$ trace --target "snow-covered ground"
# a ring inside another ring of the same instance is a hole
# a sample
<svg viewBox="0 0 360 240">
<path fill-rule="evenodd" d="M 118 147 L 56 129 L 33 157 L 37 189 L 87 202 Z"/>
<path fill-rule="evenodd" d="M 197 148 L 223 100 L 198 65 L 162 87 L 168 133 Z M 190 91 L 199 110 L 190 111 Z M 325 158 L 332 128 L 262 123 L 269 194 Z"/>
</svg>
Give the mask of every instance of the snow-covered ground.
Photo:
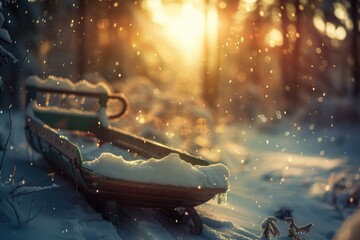
<svg viewBox="0 0 360 240">
<path fill-rule="evenodd" d="M 42 157 L 31 150 L 26 141 L 23 128 L 23 112 L 14 112 L 13 117 L 13 133 L 6 155 L 0 182 L 5 182 L 8 178 L 23 179 L 28 186 L 50 186 L 55 183 L 59 187 L 23 196 L 20 200 L 20 206 L 24 213 L 28 214 L 32 202 L 31 214 L 35 214 L 39 209 L 44 208 L 37 217 L 28 224 L 18 226 L 13 221 L 7 222 L 1 218 L 0 235 L 5 239 L 156 239 L 257 239 L 261 232 L 260 225 L 267 216 L 283 217 L 291 213 L 298 225 L 315 224 L 308 235 L 299 235 L 304 239 L 331 239 L 344 220 L 355 208 L 345 206 L 341 199 L 332 204 L 330 200 L 334 200 L 337 195 L 332 192 L 332 183 L 327 181 L 331 174 L 348 171 L 359 178 L 359 162 L 360 150 L 358 146 L 360 129 L 354 127 L 331 128 L 325 129 L 312 125 L 300 126 L 289 123 L 270 130 L 257 130 L 241 126 L 228 126 L 217 129 L 215 149 L 213 154 L 221 154 L 221 159 L 231 171 L 229 190 L 226 204 L 218 204 L 216 199 L 196 207 L 202 218 L 204 224 L 203 233 L 198 236 L 193 236 L 188 232 L 187 227 L 174 225 L 155 210 L 120 207 L 120 216 L 116 224 L 103 220 L 100 213 L 93 210 L 83 197 L 71 184 L 52 169 Z M 6 137 L 8 126 L 7 112 L 1 112 L 0 116 L 2 143 Z M 287 234 L 288 226 L 284 221 L 279 219 L 277 225 L 281 234 L 280 239 L 288 239 Z"/>
</svg>

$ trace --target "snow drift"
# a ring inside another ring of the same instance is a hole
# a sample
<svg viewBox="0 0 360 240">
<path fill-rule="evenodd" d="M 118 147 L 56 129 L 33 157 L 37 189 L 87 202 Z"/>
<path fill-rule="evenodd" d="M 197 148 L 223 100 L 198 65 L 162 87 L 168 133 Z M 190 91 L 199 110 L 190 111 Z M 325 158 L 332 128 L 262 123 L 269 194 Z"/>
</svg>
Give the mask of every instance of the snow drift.
<svg viewBox="0 0 360 240">
<path fill-rule="evenodd" d="M 83 162 L 83 167 L 92 171 L 97 174 L 111 178 L 137 182 L 149 183 L 167 185 L 200 188 L 228 188 L 228 179 L 230 174 L 228 168 L 221 164 L 215 164 L 207 166 L 194 166 L 182 160 L 178 154 L 172 153 L 162 159 L 151 158 L 147 160 L 139 160 L 127 161 L 121 156 L 117 156 L 111 153 L 105 152 L 95 159 L 95 160 Z"/>
</svg>

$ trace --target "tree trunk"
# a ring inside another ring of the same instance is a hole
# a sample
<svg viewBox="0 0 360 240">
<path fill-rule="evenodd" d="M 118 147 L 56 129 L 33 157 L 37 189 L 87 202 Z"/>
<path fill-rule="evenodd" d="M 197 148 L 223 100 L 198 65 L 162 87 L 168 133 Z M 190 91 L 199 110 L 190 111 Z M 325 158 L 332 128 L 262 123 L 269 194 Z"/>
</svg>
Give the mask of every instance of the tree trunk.
<svg viewBox="0 0 360 240">
<path fill-rule="evenodd" d="M 211 46 L 209 36 L 208 26 L 209 18 L 209 10 L 213 7 L 214 4 L 212 0 L 205 0 L 205 17 L 204 46 L 203 78 L 203 97 L 204 101 L 208 104 L 210 108 L 215 109 L 217 104 L 218 92 L 218 71 L 219 63 L 218 44 L 213 44 L 216 46 Z"/>
<path fill-rule="evenodd" d="M 86 16 L 86 10 L 87 0 L 79 0 L 78 3 L 79 4 L 78 9 L 78 38 L 77 40 L 78 44 L 78 58 L 77 56 L 78 62 L 78 75 L 79 79 L 83 78 L 85 73 L 86 55 L 86 41 L 85 43 L 86 37 L 86 20 L 85 22 Z"/>
<path fill-rule="evenodd" d="M 355 97 L 358 97 L 360 93 L 360 62 L 358 48 L 359 27 L 358 20 L 359 22 L 359 11 L 358 6 L 359 8 L 358 0 L 351 0 L 351 16 L 353 24 L 353 36 L 352 45 L 353 65 L 354 90 L 353 93 Z"/>
<path fill-rule="evenodd" d="M 297 38 L 294 44 L 294 51 L 292 59 L 293 59 L 293 74 L 294 86 L 297 88 L 293 90 L 297 93 L 296 94 L 297 100 L 296 98 L 297 103 L 301 103 L 298 101 L 301 101 L 300 96 L 300 91 L 302 90 L 301 86 L 300 81 L 301 78 L 299 76 L 300 72 L 299 70 L 300 66 L 301 52 L 299 51 L 301 47 L 301 42 L 300 37 L 302 36 L 301 29 L 301 12 L 299 8 L 300 2 L 299 0 L 295 0 L 295 4 L 296 12 L 295 11 L 296 17 L 296 33 L 300 34 L 299 35 L 299 38 Z"/>
<path fill-rule="evenodd" d="M 280 3 L 282 22 L 283 44 L 282 49 L 282 57 L 281 64 L 282 78 L 283 82 L 282 91 L 286 101 L 285 106 L 285 110 L 289 111 L 291 109 L 298 103 L 298 86 L 296 73 L 295 71 L 297 66 L 296 65 L 297 60 L 295 54 L 297 54 L 297 50 L 293 49 L 297 46 L 292 45 L 289 40 L 289 34 L 288 27 L 291 22 L 287 15 L 288 15 L 286 7 L 287 0 L 280 0 Z"/>
</svg>

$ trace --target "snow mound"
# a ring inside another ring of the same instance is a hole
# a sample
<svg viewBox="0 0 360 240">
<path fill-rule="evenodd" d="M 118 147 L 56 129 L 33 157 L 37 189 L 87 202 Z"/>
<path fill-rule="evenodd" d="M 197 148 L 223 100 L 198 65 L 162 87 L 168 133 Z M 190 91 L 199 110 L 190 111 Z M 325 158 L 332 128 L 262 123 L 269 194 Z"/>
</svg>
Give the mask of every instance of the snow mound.
<svg viewBox="0 0 360 240">
<path fill-rule="evenodd" d="M 27 78 L 26 83 L 29 86 L 48 88 L 60 90 L 71 90 L 86 91 L 102 93 L 106 93 L 110 94 L 111 92 L 110 88 L 103 82 L 100 82 L 96 84 L 92 84 L 85 80 L 84 80 L 74 83 L 70 80 L 69 79 L 52 76 L 50 76 L 47 78 L 43 80 L 40 78 L 36 76 L 31 76 Z"/>
<path fill-rule="evenodd" d="M 117 156 L 113 154 L 105 152 L 94 160 L 86 161 L 83 162 L 83 167 L 94 172 L 94 173 L 111 178 L 137 182 L 157 184 L 179 186 L 193 188 L 228 188 L 229 169 L 222 164 L 214 164 L 207 166 L 194 166 L 182 160 L 178 154 L 173 153 L 161 159 L 150 158 L 149 160 L 141 160 L 127 161 L 121 156 Z"/>
<path fill-rule="evenodd" d="M 36 104 L 29 104 L 29 106 L 32 105 L 32 107 L 31 107 L 26 108 L 30 110 L 27 111 L 27 113 L 30 111 L 36 111 L 40 112 L 41 111 L 45 111 L 48 113 L 57 113 L 70 114 L 74 116 L 80 116 L 93 117 L 98 116 L 98 113 L 89 111 L 79 110 L 75 108 L 70 108 L 68 109 L 60 107 L 54 106 L 45 106 L 47 107 L 40 106 Z"/>
</svg>

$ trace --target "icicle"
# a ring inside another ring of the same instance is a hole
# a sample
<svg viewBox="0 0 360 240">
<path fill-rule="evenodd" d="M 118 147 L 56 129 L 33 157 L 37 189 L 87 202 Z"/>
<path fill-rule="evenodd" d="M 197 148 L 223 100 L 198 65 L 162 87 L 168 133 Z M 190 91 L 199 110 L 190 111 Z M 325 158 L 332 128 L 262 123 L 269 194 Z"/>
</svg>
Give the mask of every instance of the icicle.
<svg viewBox="0 0 360 240">
<path fill-rule="evenodd" d="M 225 193 L 221 193 L 216 195 L 218 204 L 223 204 L 227 203 L 227 192 Z"/>
</svg>

